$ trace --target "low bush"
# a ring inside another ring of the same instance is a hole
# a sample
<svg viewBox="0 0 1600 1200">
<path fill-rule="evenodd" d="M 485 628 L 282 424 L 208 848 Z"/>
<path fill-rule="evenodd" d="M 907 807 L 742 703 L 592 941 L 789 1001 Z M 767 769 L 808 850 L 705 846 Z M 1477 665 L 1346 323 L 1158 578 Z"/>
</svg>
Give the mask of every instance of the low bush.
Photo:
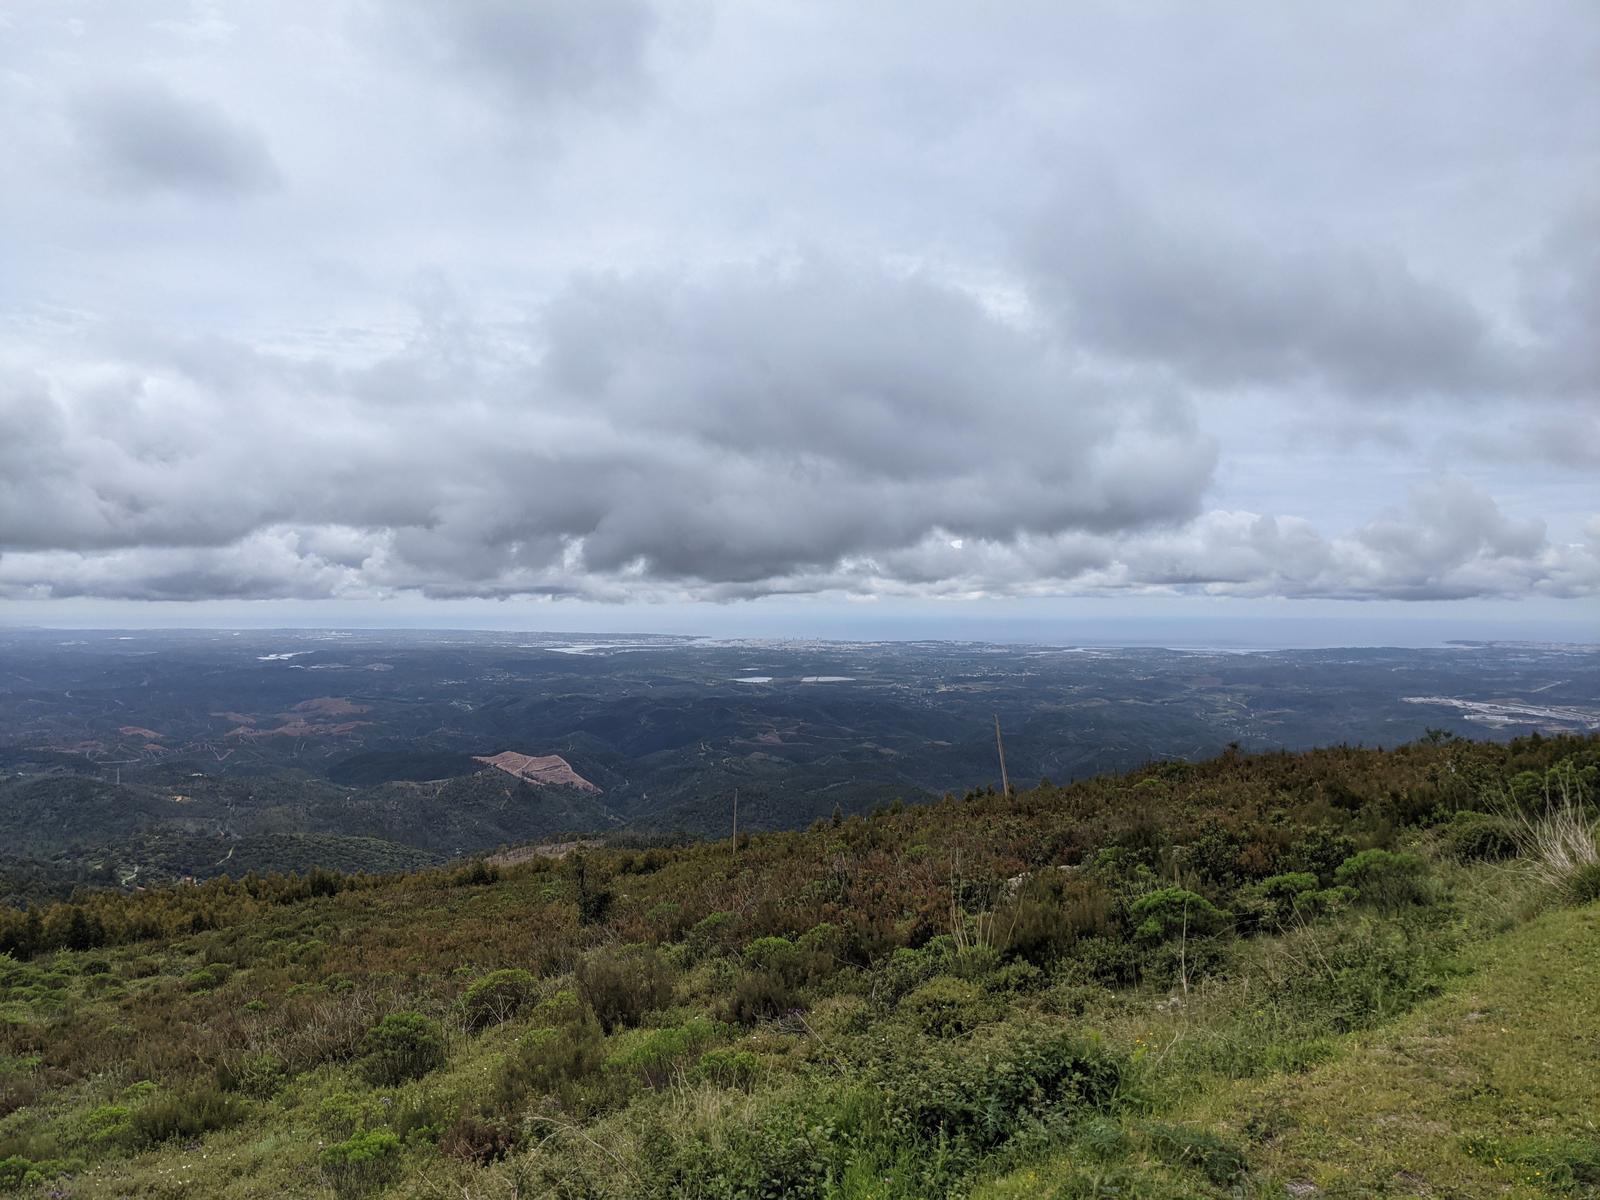
<svg viewBox="0 0 1600 1200">
<path fill-rule="evenodd" d="M 1432 894 L 1426 875 L 1426 863 L 1417 855 L 1370 848 L 1348 858 L 1333 873 L 1337 884 L 1353 888 L 1359 902 L 1392 914 L 1404 908 L 1428 902 Z"/>
<path fill-rule="evenodd" d="M 228 1128 L 244 1120 L 249 1110 L 243 1102 L 214 1088 L 202 1088 L 182 1093 L 156 1095 L 133 1111 L 129 1120 L 128 1140 L 136 1147 L 149 1147 L 177 1138 L 193 1140 L 213 1131 Z"/>
<path fill-rule="evenodd" d="M 217 1085 L 226 1091 L 237 1092 L 259 1099 L 266 1099 L 276 1094 L 287 1080 L 286 1064 L 280 1056 L 269 1050 L 228 1057 L 218 1064 L 215 1071 Z"/>
<path fill-rule="evenodd" d="M 790 1012 L 800 1006 L 801 998 L 799 991 L 779 973 L 768 971 L 744 971 L 739 974 L 723 1005 L 723 1016 L 729 1021 L 746 1026 Z"/>
<path fill-rule="evenodd" d="M 386 1186 L 398 1176 L 402 1147 L 400 1139 L 393 1133 L 386 1130 L 364 1130 L 323 1150 L 320 1159 L 322 1172 L 329 1186 L 340 1196 L 362 1196 Z"/>
<path fill-rule="evenodd" d="M 1135 937 L 1148 944 L 1156 944 L 1180 937 L 1202 937 L 1216 932 L 1228 921 L 1228 915 L 1197 894 L 1182 888 L 1169 886 L 1141 895 L 1129 907 L 1129 918 L 1134 927 Z"/>
<path fill-rule="evenodd" d="M 1116 930 L 1114 898 L 1092 879 L 1073 879 L 1063 871 L 1044 871 L 1029 880 L 1001 923 L 1006 932 L 1002 949 L 1008 954 L 1045 968 L 1072 949 L 1082 938 L 1112 935 Z"/>
<path fill-rule="evenodd" d="M 1501 861 L 1515 856 L 1518 848 L 1514 829 L 1509 821 L 1496 815 L 1463 809 L 1455 813 L 1442 831 L 1443 847 L 1450 856 L 1461 862 L 1488 861 Z"/>
<path fill-rule="evenodd" d="M 509 1020 L 531 1002 L 537 993 L 537 980 L 529 971 L 518 969 L 499 969 L 473 982 L 462 996 L 462 1005 L 465 1023 L 469 1029 L 478 1030 Z"/>
<path fill-rule="evenodd" d="M 598 1023 L 587 1013 L 583 1019 L 566 1025 L 532 1030 L 521 1039 L 515 1051 L 503 1061 L 495 1081 L 494 1102 L 499 1112 L 516 1115 L 529 1095 L 553 1095 L 568 1111 L 596 1111 L 605 1106 L 606 1097 L 598 1096 L 591 1085 L 601 1072 L 605 1057 L 604 1040 Z"/>
<path fill-rule="evenodd" d="M 760 1073 L 760 1061 L 754 1053 L 728 1048 L 715 1048 L 701 1055 L 694 1074 L 698 1079 L 729 1088 L 748 1089 L 753 1086 Z"/>
<path fill-rule="evenodd" d="M 632 1075 L 652 1087 L 662 1087 L 685 1062 L 722 1036 L 726 1028 L 712 1021 L 693 1020 L 683 1024 L 657 1029 L 642 1029 L 620 1036 L 617 1044 L 606 1057 L 604 1065 L 608 1069 Z"/>
<path fill-rule="evenodd" d="M 1000 1005 L 974 983 L 949 976 L 937 976 L 912 991 L 901 1003 L 901 1008 L 914 1027 L 931 1036 L 944 1038 L 961 1035 L 1000 1016 Z"/>
<path fill-rule="evenodd" d="M 448 1057 L 443 1029 L 437 1021 L 415 1012 L 401 1012 L 388 1015 L 368 1032 L 362 1044 L 363 1055 L 361 1065 L 364 1076 L 375 1086 L 394 1086 L 422 1076 L 442 1065 Z"/>
<path fill-rule="evenodd" d="M 670 1002 L 673 983 L 672 969 L 652 948 L 631 947 L 618 949 L 608 948 L 591 952 L 578 963 L 576 974 L 579 995 L 588 1004 L 606 1035 L 619 1028 L 637 1025 L 645 1013 L 663 1007 Z"/>
<path fill-rule="evenodd" d="M 447 1156 L 483 1166 L 503 1158 L 515 1148 L 517 1138 L 514 1128 L 506 1121 L 486 1120 L 469 1115 L 462 1115 L 442 1132 L 438 1141 L 439 1151 Z"/>
</svg>

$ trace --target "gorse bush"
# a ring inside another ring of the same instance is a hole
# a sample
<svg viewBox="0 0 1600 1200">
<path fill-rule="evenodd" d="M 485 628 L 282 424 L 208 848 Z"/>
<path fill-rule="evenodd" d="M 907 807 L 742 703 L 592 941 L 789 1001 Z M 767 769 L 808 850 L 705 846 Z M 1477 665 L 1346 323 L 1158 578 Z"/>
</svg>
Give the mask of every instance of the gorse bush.
<svg viewBox="0 0 1600 1200">
<path fill-rule="evenodd" d="M 362 1070 L 370 1082 L 378 1086 L 394 1086 L 422 1076 L 444 1064 L 447 1052 L 444 1031 L 437 1021 L 416 1012 L 401 1012 L 388 1015 L 368 1032 L 362 1044 Z"/>
</svg>

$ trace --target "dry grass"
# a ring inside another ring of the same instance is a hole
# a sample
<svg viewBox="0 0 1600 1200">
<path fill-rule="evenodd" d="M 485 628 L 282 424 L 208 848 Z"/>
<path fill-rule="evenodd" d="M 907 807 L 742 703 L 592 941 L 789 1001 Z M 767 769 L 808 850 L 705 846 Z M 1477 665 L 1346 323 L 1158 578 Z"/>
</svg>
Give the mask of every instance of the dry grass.
<svg viewBox="0 0 1600 1200">
<path fill-rule="evenodd" d="M 1545 887 L 1568 899 L 1584 899 L 1573 892 L 1578 883 L 1600 868 L 1600 819 L 1587 804 L 1580 781 L 1559 773 L 1553 790 L 1547 783 L 1542 809 L 1531 814 L 1505 797 L 1497 807 L 1510 826 L 1518 846 L 1520 865 Z"/>
</svg>

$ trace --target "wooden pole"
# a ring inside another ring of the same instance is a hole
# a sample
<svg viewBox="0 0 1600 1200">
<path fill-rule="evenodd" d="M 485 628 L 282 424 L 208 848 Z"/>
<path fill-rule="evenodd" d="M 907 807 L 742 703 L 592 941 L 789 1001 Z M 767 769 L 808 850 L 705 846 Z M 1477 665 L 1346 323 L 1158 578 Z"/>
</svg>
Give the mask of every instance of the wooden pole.
<svg viewBox="0 0 1600 1200">
<path fill-rule="evenodd" d="M 999 761 L 1002 777 L 1002 795 L 1009 797 L 1009 785 L 1000 725 L 997 714 L 995 714 L 995 729 Z"/>
<path fill-rule="evenodd" d="M 735 856 L 738 850 L 737 829 L 738 789 L 736 789 L 733 795 L 732 814 L 732 851 Z"/>
</svg>

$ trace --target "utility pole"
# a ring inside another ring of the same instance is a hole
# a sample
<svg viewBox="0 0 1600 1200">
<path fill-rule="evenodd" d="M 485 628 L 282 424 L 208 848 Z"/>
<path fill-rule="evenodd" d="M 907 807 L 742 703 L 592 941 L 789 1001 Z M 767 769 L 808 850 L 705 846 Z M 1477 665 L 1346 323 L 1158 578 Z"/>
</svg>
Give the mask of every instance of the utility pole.
<svg viewBox="0 0 1600 1200">
<path fill-rule="evenodd" d="M 736 788 L 733 795 L 732 810 L 732 852 L 736 857 L 738 848 L 737 820 L 738 802 L 738 789 Z"/>
<path fill-rule="evenodd" d="M 995 715 L 995 729 L 998 755 L 1002 779 L 1002 796 L 1009 797 L 1009 785 L 1000 724 L 997 713 Z"/>
</svg>

